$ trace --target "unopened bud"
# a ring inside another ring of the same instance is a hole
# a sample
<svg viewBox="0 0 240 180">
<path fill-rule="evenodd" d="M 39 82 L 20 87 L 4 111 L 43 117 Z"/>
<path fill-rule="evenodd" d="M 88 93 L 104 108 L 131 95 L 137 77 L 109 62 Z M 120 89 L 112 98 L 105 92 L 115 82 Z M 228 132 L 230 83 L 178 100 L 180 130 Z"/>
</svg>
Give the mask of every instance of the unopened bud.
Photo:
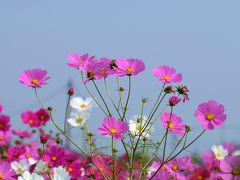
<svg viewBox="0 0 240 180">
<path fill-rule="evenodd" d="M 144 103 L 148 102 L 148 98 L 143 97 L 142 100 L 143 104 Z"/>
<path fill-rule="evenodd" d="M 59 136 L 56 140 L 57 145 L 58 144 L 62 143 L 62 140 Z"/>
<path fill-rule="evenodd" d="M 185 125 L 185 130 L 186 132 L 190 132 L 191 130 L 189 126 L 187 125 Z"/>
<path fill-rule="evenodd" d="M 164 92 L 168 94 L 175 93 L 175 92 L 172 87 L 173 86 L 167 86 L 166 88 L 165 86 Z"/>
<path fill-rule="evenodd" d="M 113 148 L 113 152 L 115 153 L 119 151 L 115 148 Z"/>
<path fill-rule="evenodd" d="M 120 92 L 124 91 L 124 88 L 123 87 L 119 87 L 119 91 L 122 91 Z"/>
<path fill-rule="evenodd" d="M 52 111 L 53 109 L 53 107 L 49 106 L 48 109 L 48 111 Z"/>
<path fill-rule="evenodd" d="M 68 91 L 68 95 L 71 96 L 73 96 L 75 93 L 75 89 L 74 88 L 70 88 Z"/>
<path fill-rule="evenodd" d="M 88 136 L 94 136 L 94 135 L 91 131 L 90 133 L 89 131 Z"/>
<path fill-rule="evenodd" d="M 144 136 L 143 141 L 147 141 L 148 139 L 149 138 L 145 137 Z"/>
<path fill-rule="evenodd" d="M 42 144 L 46 144 L 51 137 L 50 135 L 40 135 L 40 141 Z"/>
</svg>

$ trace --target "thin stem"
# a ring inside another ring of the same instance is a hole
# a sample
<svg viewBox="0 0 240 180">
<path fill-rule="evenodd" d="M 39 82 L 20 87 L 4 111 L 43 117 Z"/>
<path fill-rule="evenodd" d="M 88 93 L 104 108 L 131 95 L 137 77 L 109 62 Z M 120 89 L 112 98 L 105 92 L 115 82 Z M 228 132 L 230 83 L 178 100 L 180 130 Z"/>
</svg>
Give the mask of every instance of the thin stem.
<svg viewBox="0 0 240 180">
<path fill-rule="evenodd" d="M 114 150 L 115 152 L 114 147 L 114 140 L 112 135 L 112 151 L 113 165 L 113 180 L 115 180 L 116 179 L 115 174 L 115 154 Z"/>
<path fill-rule="evenodd" d="M 115 108 L 121 120 L 121 115 L 112 97 L 108 89 L 107 82 L 106 83 L 106 78 L 104 78 L 104 79 L 106 90 Z"/>
<path fill-rule="evenodd" d="M 49 180 L 52 180 L 51 174 L 49 168 L 47 161 L 45 150 L 45 147 L 43 142 L 43 151 L 46 164 L 47 168 L 48 173 L 47 171 L 47 173 L 49 177 Z"/>
<path fill-rule="evenodd" d="M 118 88 L 120 101 L 122 109 L 122 112 L 124 112 L 123 102 L 122 97 L 122 92 L 120 90 L 120 84 L 118 76 L 116 76 L 117 80 Z M 125 117 L 122 117 L 122 121 L 123 119 Z"/>
<path fill-rule="evenodd" d="M 35 93 L 35 94 L 39 102 L 45 111 L 48 115 L 51 120 L 54 124 L 57 129 L 58 129 L 60 133 L 66 137 L 67 137 L 67 139 L 79 149 L 86 157 L 90 159 L 90 160 L 97 168 L 105 180 L 107 180 L 107 179 L 100 169 L 97 165 L 93 160 L 91 156 L 90 156 L 81 148 L 67 135 L 68 134 L 64 132 L 56 123 L 52 117 L 46 109 L 46 108 L 41 101 L 37 93 L 36 87 L 35 89 L 34 87 Z"/>
<path fill-rule="evenodd" d="M 93 83 L 96 89 L 104 104 L 107 109 L 109 115 L 107 116 L 109 117 L 113 116 L 112 115 L 108 107 L 106 102 L 101 93 L 94 80 L 92 80 Z"/>
<path fill-rule="evenodd" d="M 107 116 L 108 116 L 108 115 L 106 111 L 104 109 L 96 99 L 93 95 L 85 83 L 84 85 L 90 95 L 98 105 Z M 83 72 L 81 72 L 82 81 L 84 81 L 83 74 Z"/>
<path fill-rule="evenodd" d="M 69 94 L 68 98 L 67 105 L 65 113 L 65 117 L 64 126 L 64 133 L 66 133 L 66 127 L 67 117 L 69 104 L 71 96 Z"/>
<path fill-rule="evenodd" d="M 131 89 L 131 77 L 129 74 L 128 78 L 129 76 L 129 87 L 128 94 L 125 107 L 124 106 L 124 110 L 122 118 L 124 118 L 127 110 L 127 106 L 129 101 Z"/>
</svg>

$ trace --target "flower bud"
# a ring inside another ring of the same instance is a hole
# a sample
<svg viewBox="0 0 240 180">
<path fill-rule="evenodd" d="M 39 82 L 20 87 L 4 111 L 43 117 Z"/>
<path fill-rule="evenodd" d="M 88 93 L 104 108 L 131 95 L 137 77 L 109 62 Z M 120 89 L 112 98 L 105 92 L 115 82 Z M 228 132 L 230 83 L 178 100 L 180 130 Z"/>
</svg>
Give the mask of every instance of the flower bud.
<svg viewBox="0 0 240 180">
<path fill-rule="evenodd" d="M 143 97 L 142 100 L 143 104 L 144 103 L 148 102 L 148 98 Z"/>
<path fill-rule="evenodd" d="M 70 88 L 68 91 L 68 95 L 71 96 L 73 96 L 75 93 L 75 89 L 74 88 Z"/>
<path fill-rule="evenodd" d="M 124 91 L 124 88 L 123 87 L 119 87 L 119 91 L 122 91 L 120 92 Z"/>
<path fill-rule="evenodd" d="M 185 130 L 186 132 L 190 132 L 191 130 L 189 126 L 187 125 L 185 125 Z"/>
<path fill-rule="evenodd" d="M 113 152 L 115 153 L 119 151 L 115 148 L 113 148 Z"/>
<path fill-rule="evenodd" d="M 61 144 L 62 142 L 62 140 L 59 136 L 56 140 L 57 145 L 58 144 Z"/>
<path fill-rule="evenodd" d="M 52 111 L 53 109 L 53 107 L 49 106 L 48 109 L 48 111 Z"/>
<path fill-rule="evenodd" d="M 48 141 L 51 137 L 50 135 L 40 135 L 40 142 L 43 144 L 47 143 Z"/>
<path fill-rule="evenodd" d="M 170 106 L 174 106 L 180 102 L 182 100 L 176 96 L 172 96 L 169 100 L 169 104 Z"/>
<path fill-rule="evenodd" d="M 88 136 L 94 136 L 94 135 L 91 131 L 90 133 L 89 131 Z"/>
<path fill-rule="evenodd" d="M 175 93 L 175 92 L 172 87 L 173 86 L 167 86 L 166 88 L 165 86 L 164 92 L 168 94 Z"/>
</svg>

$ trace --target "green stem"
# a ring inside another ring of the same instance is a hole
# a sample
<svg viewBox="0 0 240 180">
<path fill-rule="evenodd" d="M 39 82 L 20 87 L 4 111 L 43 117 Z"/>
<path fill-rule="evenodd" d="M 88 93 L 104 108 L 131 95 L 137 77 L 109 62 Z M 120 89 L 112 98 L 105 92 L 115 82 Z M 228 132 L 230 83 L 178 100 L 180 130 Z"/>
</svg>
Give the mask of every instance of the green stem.
<svg viewBox="0 0 240 180">
<path fill-rule="evenodd" d="M 112 151 L 113 165 L 113 180 L 115 180 L 116 179 L 115 174 L 115 158 L 114 145 L 114 140 L 112 135 Z"/>
<path fill-rule="evenodd" d="M 69 95 L 67 103 L 66 112 L 65 110 L 65 115 L 64 128 L 64 133 L 66 133 L 66 127 L 67 117 L 69 104 L 71 96 Z"/>
<path fill-rule="evenodd" d="M 90 95 L 98 105 L 107 116 L 108 116 L 108 115 L 106 111 L 104 109 L 96 99 L 93 95 L 85 83 L 84 85 Z M 82 81 L 84 81 L 83 74 L 83 72 L 81 72 Z"/>
<path fill-rule="evenodd" d="M 43 143 L 43 149 L 45 161 L 46 163 L 48 173 L 47 171 L 47 173 L 49 177 L 49 180 L 52 180 L 51 174 L 49 168 L 47 161 L 45 150 L 45 147 Z"/>
<path fill-rule="evenodd" d="M 97 168 L 105 180 L 107 180 L 107 179 L 100 169 L 97 165 L 93 160 L 91 156 L 90 156 L 81 148 L 67 135 L 68 134 L 64 132 L 56 123 L 52 117 L 46 109 L 46 108 L 41 101 L 37 93 L 36 87 L 35 89 L 34 87 L 35 93 L 35 94 L 39 102 L 45 111 L 48 115 L 51 120 L 54 124 L 57 129 L 58 129 L 60 133 L 66 137 L 67 137 L 67 139 L 79 149 L 86 157 L 90 159 L 90 160 Z"/>
<path fill-rule="evenodd" d="M 129 74 L 128 78 L 129 76 L 129 87 L 128 94 L 125 107 L 124 108 L 123 116 L 122 117 L 124 118 L 127 110 L 127 106 L 130 98 L 131 86 L 131 77 Z"/>
</svg>

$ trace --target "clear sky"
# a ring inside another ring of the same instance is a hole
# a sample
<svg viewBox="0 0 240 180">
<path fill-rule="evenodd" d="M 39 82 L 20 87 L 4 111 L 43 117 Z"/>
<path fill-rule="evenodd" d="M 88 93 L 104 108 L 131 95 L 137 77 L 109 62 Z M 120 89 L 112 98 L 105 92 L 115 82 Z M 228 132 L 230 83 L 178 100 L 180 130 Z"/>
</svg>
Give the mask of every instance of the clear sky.
<svg viewBox="0 0 240 180">
<path fill-rule="evenodd" d="M 196 1 L 178 0 L 164 1 L 158 0 L 152 1 L 141 0 L 121 1 L 99 0 L 92 1 L 74 0 L 70 1 L 56 0 L 43 0 L 39 1 L 29 0 L 20 0 L 5 1 L 1 0 L 0 5 L 0 78 L 1 85 L 0 96 L 0 102 L 4 107 L 4 113 L 9 114 L 14 128 L 24 127 L 21 120 L 21 112 L 29 110 L 36 110 L 40 107 L 37 102 L 32 89 L 24 86 L 18 82 L 18 76 L 26 69 L 40 68 L 46 69 L 51 77 L 49 85 L 39 90 L 40 97 L 45 97 L 45 104 L 53 106 L 56 110 L 54 114 L 58 122 L 63 122 L 66 99 L 66 86 L 68 79 L 72 80 L 76 89 L 76 94 L 83 97 L 89 97 L 81 82 L 79 72 L 66 66 L 68 54 L 74 53 L 94 55 L 98 58 L 105 57 L 117 59 L 121 57 L 142 59 L 146 65 L 146 70 L 138 76 L 133 78 L 133 92 L 128 114 L 129 118 L 140 111 L 141 96 L 149 97 L 152 103 L 156 97 L 161 86 L 151 72 L 153 67 L 164 65 L 172 66 L 179 72 L 183 74 L 183 83 L 189 87 L 190 93 L 190 101 L 177 107 L 175 112 L 188 124 L 193 128 L 192 137 L 197 135 L 202 128 L 193 115 L 198 105 L 203 102 L 213 99 L 224 105 L 228 117 L 223 128 L 217 128 L 213 131 L 207 133 L 192 147 L 190 151 L 203 151 L 224 141 L 239 143 L 239 110 L 240 104 L 238 92 L 240 91 L 239 75 L 240 43 L 240 10 L 240 0 L 229 1 L 223 0 L 206 0 Z M 104 116 L 96 108 L 89 122 L 92 131 L 97 133 L 98 123 L 103 121 Z M 79 130 L 72 130 L 75 138 L 80 137 Z M 112 93 L 116 93 L 116 87 L 111 87 Z M 146 107 L 146 113 L 150 110 L 151 104 Z M 128 79 L 121 78 L 122 82 Z M 99 85 L 104 84 L 99 81 Z"/>
</svg>

